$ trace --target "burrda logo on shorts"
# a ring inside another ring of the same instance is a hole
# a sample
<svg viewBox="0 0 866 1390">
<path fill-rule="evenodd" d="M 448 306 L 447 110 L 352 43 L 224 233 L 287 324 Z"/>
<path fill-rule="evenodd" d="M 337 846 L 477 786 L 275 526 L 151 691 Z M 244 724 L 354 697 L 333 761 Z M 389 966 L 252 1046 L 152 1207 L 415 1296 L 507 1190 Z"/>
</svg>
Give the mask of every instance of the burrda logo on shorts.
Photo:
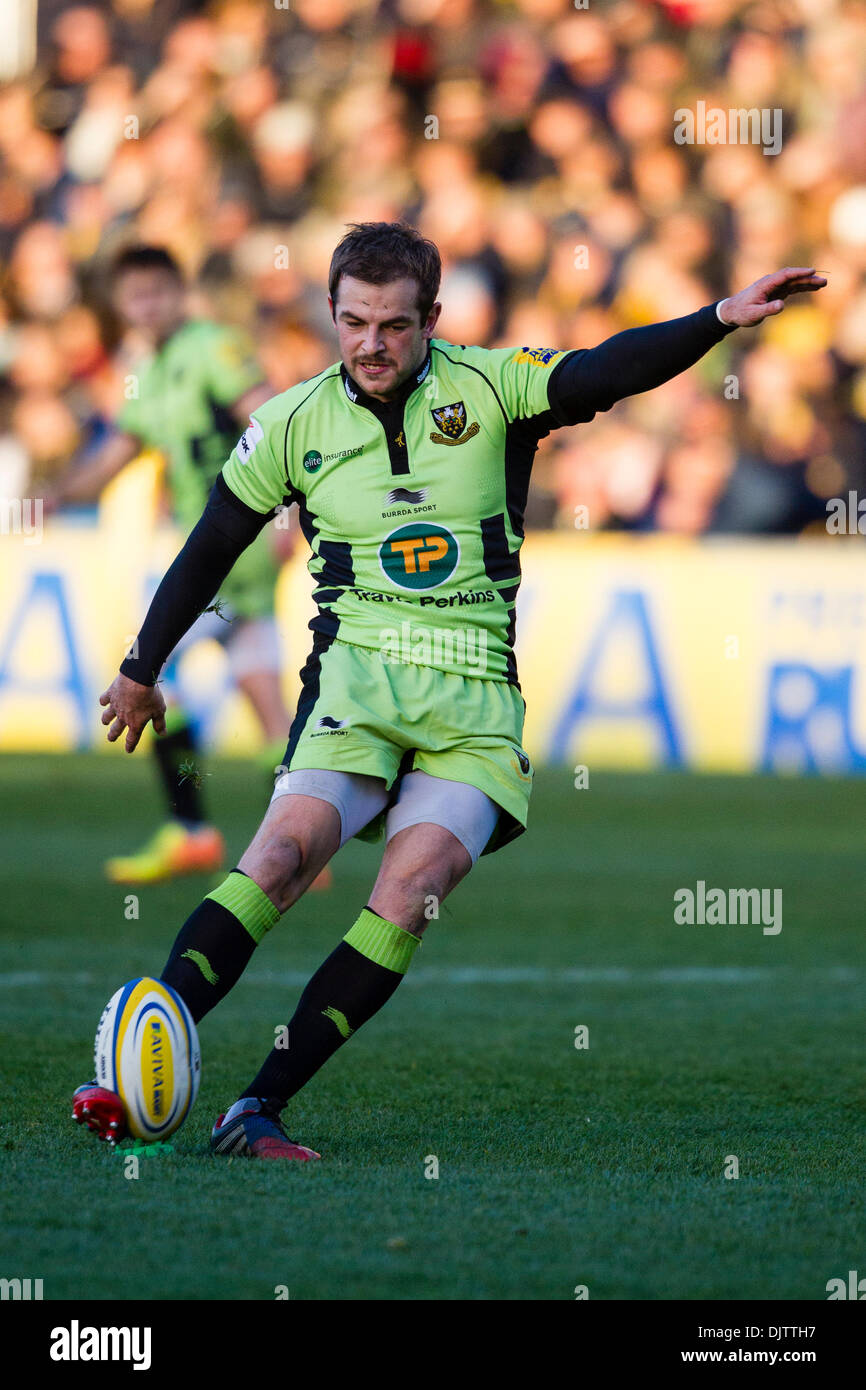
<svg viewBox="0 0 866 1390">
<path fill-rule="evenodd" d="M 405 525 L 390 533 L 380 547 L 379 560 L 386 577 L 401 588 L 418 590 L 435 588 L 444 583 L 455 571 L 459 558 L 459 547 L 456 537 L 444 527 L 430 523 L 417 522 Z"/>
<path fill-rule="evenodd" d="M 331 716 L 327 715 L 319 718 L 316 723 L 315 730 L 310 736 L 314 738 L 325 736 L 347 737 L 348 733 L 347 719 L 339 720 Z"/>
</svg>

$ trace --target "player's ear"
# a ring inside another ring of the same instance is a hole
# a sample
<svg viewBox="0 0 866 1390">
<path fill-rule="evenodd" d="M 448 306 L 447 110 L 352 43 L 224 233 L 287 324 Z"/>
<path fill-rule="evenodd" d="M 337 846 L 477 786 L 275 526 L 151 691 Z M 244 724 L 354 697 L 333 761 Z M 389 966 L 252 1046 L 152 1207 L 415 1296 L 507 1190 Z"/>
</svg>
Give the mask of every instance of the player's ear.
<svg viewBox="0 0 866 1390">
<path fill-rule="evenodd" d="M 433 332 L 440 316 L 442 307 L 442 303 L 437 300 L 432 306 L 426 320 L 423 330 L 426 336 L 433 337 Z"/>
<path fill-rule="evenodd" d="M 332 297 L 329 293 L 328 298 L 328 303 L 330 311 L 331 311 L 332 319 L 336 324 L 335 304 Z"/>
</svg>

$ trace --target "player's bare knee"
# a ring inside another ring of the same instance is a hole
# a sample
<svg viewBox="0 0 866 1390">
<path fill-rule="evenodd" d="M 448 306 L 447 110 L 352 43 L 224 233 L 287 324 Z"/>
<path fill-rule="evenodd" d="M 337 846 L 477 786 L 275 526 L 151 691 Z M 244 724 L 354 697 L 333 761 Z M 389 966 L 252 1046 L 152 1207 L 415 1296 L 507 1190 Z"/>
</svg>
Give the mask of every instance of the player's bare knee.
<svg viewBox="0 0 866 1390">
<path fill-rule="evenodd" d="M 449 836 L 449 843 L 447 847 L 421 865 L 413 881 L 416 887 L 425 884 L 429 885 L 427 891 L 442 900 L 454 889 L 472 868 L 472 860 L 464 845 L 453 836 Z"/>
<path fill-rule="evenodd" d="M 250 876 L 268 896 L 280 912 L 285 912 L 297 899 L 302 891 L 303 874 L 306 857 L 304 848 L 297 836 L 275 826 L 258 836 L 239 862 L 238 867 Z"/>
<path fill-rule="evenodd" d="M 381 915 L 389 916 L 414 934 L 421 935 L 431 920 L 438 918 L 439 906 L 468 870 L 471 865 L 466 854 L 466 863 L 443 860 L 383 866 L 384 871 L 376 885 L 370 905 L 378 912 L 377 902 L 384 910 Z"/>
<path fill-rule="evenodd" d="M 381 916 L 416 935 L 421 935 L 428 923 L 439 915 L 439 905 L 471 868 L 472 856 L 460 839 L 445 827 L 424 821 L 397 830 L 389 841 L 369 903 L 370 908 Z"/>
</svg>

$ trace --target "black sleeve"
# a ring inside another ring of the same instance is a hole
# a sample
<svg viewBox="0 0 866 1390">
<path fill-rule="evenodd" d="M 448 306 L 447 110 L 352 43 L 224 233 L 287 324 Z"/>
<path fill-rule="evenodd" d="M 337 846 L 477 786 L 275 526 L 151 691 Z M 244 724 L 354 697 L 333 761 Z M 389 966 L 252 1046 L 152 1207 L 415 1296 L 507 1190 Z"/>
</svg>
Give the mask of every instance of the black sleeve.
<svg viewBox="0 0 866 1390">
<path fill-rule="evenodd" d="M 654 388 L 690 367 L 737 326 L 722 324 L 717 316 L 715 303 L 685 317 L 618 333 L 591 350 L 575 350 L 555 366 L 548 387 L 550 407 L 560 426 L 588 422 L 598 411 L 606 411 L 619 400 Z"/>
<path fill-rule="evenodd" d="M 249 507 L 233 494 L 220 473 L 211 491 L 204 512 L 158 587 L 130 655 L 121 663 L 120 672 L 144 686 L 155 684 L 162 666 L 177 644 L 209 604 L 240 555 L 274 515 L 274 511 L 262 514 Z"/>
</svg>

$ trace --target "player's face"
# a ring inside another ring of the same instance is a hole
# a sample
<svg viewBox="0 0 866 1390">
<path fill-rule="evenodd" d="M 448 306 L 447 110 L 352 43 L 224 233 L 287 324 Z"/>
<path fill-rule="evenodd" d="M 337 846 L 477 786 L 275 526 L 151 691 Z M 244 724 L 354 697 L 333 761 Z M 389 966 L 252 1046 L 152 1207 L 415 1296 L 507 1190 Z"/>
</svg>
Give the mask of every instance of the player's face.
<svg viewBox="0 0 866 1390">
<path fill-rule="evenodd" d="M 369 395 L 382 400 L 391 398 L 407 378 L 423 361 L 442 307 L 437 301 L 423 323 L 417 307 L 418 285 L 414 279 L 402 278 L 384 285 L 373 285 L 350 276 L 340 276 L 336 303 L 328 298 L 336 326 L 342 360 L 349 373 Z"/>
<path fill-rule="evenodd" d="M 154 268 L 150 269 L 129 269 L 121 274 L 115 285 L 113 297 L 115 308 L 125 324 L 145 334 L 158 343 L 173 332 L 183 318 L 185 293 L 181 280 L 166 270 Z"/>
</svg>

